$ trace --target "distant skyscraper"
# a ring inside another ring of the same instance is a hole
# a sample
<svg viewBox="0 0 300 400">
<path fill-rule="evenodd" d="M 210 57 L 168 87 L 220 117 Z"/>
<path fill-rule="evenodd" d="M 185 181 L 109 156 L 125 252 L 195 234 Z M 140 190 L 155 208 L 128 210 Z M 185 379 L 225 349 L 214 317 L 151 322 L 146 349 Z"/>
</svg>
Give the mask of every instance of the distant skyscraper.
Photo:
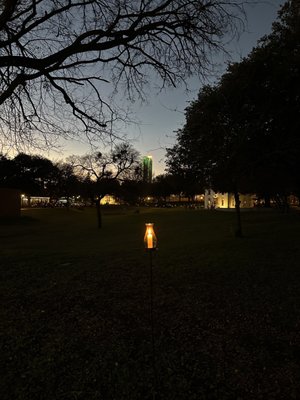
<svg viewBox="0 0 300 400">
<path fill-rule="evenodd" d="M 152 156 L 144 156 L 142 161 L 143 171 L 143 181 L 147 183 L 151 183 L 152 181 Z"/>
</svg>

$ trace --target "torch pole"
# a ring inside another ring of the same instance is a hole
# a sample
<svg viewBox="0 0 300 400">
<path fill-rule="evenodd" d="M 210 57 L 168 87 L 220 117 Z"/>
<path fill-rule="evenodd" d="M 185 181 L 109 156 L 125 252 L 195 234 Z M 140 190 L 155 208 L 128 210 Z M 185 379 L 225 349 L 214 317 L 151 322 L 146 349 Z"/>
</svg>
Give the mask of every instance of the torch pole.
<svg viewBox="0 0 300 400">
<path fill-rule="evenodd" d="M 153 396 L 153 400 L 156 398 L 157 389 L 158 385 L 158 379 L 156 367 L 156 359 L 155 344 L 154 329 L 153 308 L 153 253 L 154 249 L 149 249 L 150 272 L 150 318 L 151 330 L 152 352 L 152 363 L 154 378 L 154 389 L 152 394 Z"/>
</svg>

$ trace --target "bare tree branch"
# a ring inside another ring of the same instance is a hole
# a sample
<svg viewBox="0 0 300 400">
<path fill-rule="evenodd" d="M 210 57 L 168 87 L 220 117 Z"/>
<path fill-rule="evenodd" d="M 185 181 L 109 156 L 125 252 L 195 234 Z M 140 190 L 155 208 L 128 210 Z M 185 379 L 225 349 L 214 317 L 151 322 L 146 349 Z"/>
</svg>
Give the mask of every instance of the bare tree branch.
<svg viewBox="0 0 300 400">
<path fill-rule="evenodd" d="M 5 141 L 9 142 L 9 136 L 15 147 L 29 140 L 28 144 L 38 143 L 62 136 L 78 138 L 85 134 L 89 140 L 104 140 L 119 135 L 110 128 L 115 120 L 124 120 L 125 116 L 112 106 L 111 95 L 123 87 L 128 98 L 133 100 L 136 95 L 143 99 L 145 86 L 158 75 L 162 87 L 169 85 L 176 86 L 194 73 L 201 77 L 206 72 L 210 62 L 209 56 L 215 51 L 222 50 L 222 38 L 230 33 L 234 34 L 241 19 L 244 0 L 41 0 L 21 1 L 5 0 L 0 5 L 0 122 Z"/>
</svg>

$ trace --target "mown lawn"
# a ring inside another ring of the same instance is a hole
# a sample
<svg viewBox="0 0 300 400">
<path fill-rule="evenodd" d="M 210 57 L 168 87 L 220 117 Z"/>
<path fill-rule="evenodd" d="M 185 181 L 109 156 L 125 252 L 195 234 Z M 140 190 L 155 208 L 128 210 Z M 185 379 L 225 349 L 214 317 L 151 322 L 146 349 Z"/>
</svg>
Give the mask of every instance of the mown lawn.
<svg viewBox="0 0 300 400">
<path fill-rule="evenodd" d="M 95 210 L 32 209 L 23 211 L 20 220 L 0 220 L 1 365 L 0 400 L 29 400 L 152 399 L 197 400 L 300 399 L 300 213 L 281 214 L 273 211 L 246 212 L 242 214 L 245 236 L 240 239 L 234 237 L 235 214 L 229 212 L 176 209 L 118 209 L 104 212 L 103 230 L 96 229 Z M 150 289 L 149 258 L 142 247 L 145 222 L 154 222 L 160 246 L 153 259 L 154 289 L 154 318 L 157 382 L 153 373 L 149 297 Z"/>
</svg>

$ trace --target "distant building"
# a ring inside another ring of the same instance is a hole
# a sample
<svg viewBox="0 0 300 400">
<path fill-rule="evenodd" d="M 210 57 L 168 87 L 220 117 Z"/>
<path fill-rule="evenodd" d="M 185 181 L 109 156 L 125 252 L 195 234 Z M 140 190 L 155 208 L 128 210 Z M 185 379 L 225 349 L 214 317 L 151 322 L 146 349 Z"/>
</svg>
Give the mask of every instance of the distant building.
<svg viewBox="0 0 300 400">
<path fill-rule="evenodd" d="M 142 161 L 143 175 L 143 181 L 147 183 L 151 183 L 152 181 L 152 156 L 144 156 Z"/>
<path fill-rule="evenodd" d="M 113 195 L 106 195 L 100 200 L 100 204 L 103 205 L 119 205 L 122 203 Z"/>
<path fill-rule="evenodd" d="M 205 191 L 204 200 L 204 207 L 207 209 L 226 209 L 235 208 L 235 199 L 233 193 L 218 193 L 214 191 L 210 189 Z M 255 206 L 256 196 L 252 194 L 240 194 L 240 208 L 251 208 Z"/>
<path fill-rule="evenodd" d="M 45 207 L 45 206 L 50 204 L 50 197 L 48 196 L 29 196 L 25 194 L 21 194 L 21 206 L 22 208 L 37 207 Z"/>
</svg>

